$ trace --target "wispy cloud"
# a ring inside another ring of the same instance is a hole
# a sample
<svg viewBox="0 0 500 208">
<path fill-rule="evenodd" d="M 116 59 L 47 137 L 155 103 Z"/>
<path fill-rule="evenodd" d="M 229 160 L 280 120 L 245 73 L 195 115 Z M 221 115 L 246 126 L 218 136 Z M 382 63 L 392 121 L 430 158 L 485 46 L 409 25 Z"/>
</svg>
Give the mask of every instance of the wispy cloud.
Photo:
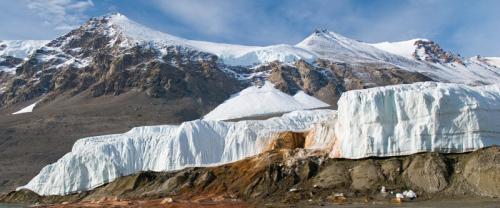
<svg viewBox="0 0 500 208">
<path fill-rule="evenodd" d="M 245 2 L 239 1 L 209 0 L 172 1 L 153 0 L 153 3 L 157 5 L 159 9 L 167 15 L 172 17 L 190 27 L 194 28 L 207 34 L 215 35 L 231 29 L 232 24 L 238 20 L 237 14 L 244 15 L 246 12 L 240 12 L 244 3 Z"/>
<path fill-rule="evenodd" d="M 73 29 L 77 27 L 85 20 L 89 18 L 89 17 L 83 13 L 90 7 L 94 6 L 92 0 L 81 1 L 77 0 L 31 0 L 28 5 L 28 8 L 33 12 L 37 13 L 44 21 L 43 23 L 48 26 L 54 27 L 57 30 L 68 30 Z"/>
</svg>

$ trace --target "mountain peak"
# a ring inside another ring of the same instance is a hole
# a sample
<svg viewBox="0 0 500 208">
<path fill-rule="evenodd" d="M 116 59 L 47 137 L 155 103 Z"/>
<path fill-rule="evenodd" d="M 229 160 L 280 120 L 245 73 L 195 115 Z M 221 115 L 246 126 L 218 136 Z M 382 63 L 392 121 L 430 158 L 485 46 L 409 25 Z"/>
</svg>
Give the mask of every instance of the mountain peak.
<svg viewBox="0 0 500 208">
<path fill-rule="evenodd" d="M 127 39 L 133 42 L 158 42 L 162 43 L 180 45 L 184 45 L 185 40 L 181 38 L 164 33 L 150 28 L 134 21 L 130 19 L 123 14 L 114 12 L 95 18 L 91 18 L 84 26 L 89 27 L 89 29 L 93 29 L 97 27 L 102 27 L 107 29 L 107 34 L 111 35 L 120 33 Z"/>
<path fill-rule="evenodd" d="M 344 36 L 334 32 L 327 29 L 316 29 L 314 33 L 310 36 L 308 37 L 319 37 L 324 38 L 328 40 L 332 40 L 346 42 L 354 42 L 352 41 L 360 42 L 353 39 L 348 38 Z"/>
<path fill-rule="evenodd" d="M 103 19 L 110 19 L 124 17 L 126 18 L 126 16 L 120 13 L 116 12 L 114 12 L 106 14 L 100 17 Z"/>
<path fill-rule="evenodd" d="M 315 34 L 319 35 L 322 34 L 326 33 L 330 33 L 331 32 L 327 29 L 316 29 L 314 33 Z"/>
</svg>

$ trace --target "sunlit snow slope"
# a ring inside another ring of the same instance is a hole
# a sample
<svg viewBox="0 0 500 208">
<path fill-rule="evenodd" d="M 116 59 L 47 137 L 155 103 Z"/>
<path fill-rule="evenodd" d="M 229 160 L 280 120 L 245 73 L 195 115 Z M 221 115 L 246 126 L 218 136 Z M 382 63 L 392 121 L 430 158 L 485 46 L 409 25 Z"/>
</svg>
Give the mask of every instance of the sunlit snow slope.
<svg viewBox="0 0 500 208">
<path fill-rule="evenodd" d="M 267 120 L 253 121 L 227 122 L 199 120 L 184 123 L 179 126 L 172 125 L 137 127 L 126 133 L 122 134 L 100 136 L 81 139 L 74 144 L 72 151 L 54 163 L 43 168 L 40 173 L 25 186 L 19 188 L 27 188 L 43 195 L 66 194 L 95 187 L 104 183 L 109 182 L 118 177 L 135 173 L 142 170 L 164 171 L 178 169 L 189 166 L 203 166 L 230 162 L 263 152 L 273 134 L 284 131 L 305 131 L 310 129 L 333 112 L 329 110 L 317 110 L 313 111 L 297 111 Z"/>
<path fill-rule="evenodd" d="M 498 68 L 500 58 L 492 57 L 488 58 L 480 57 L 474 57 L 467 59 L 461 57 L 450 52 L 446 52 L 433 42 L 426 39 L 415 39 L 411 40 L 398 42 L 384 42 L 370 45 L 378 49 L 413 60 L 421 64 L 414 68 L 410 67 L 401 67 L 404 69 L 412 71 L 422 72 L 430 75 L 440 81 L 447 82 L 474 85 L 495 84 L 500 82 L 500 68 Z M 425 67 L 420 67 L 423 63 Z"/>
<path fill-rule="evenodd" d="M 295 110 L 312 109 L 330 106 L 314 97 L 308 95 L 301 91 L 294 96 L 291 96 L 276 89 L 273 84 L 269 82 L 266 82 L 262 87 L 252 86 L 234 95 L 205 116 L 204 119 L 209 120 L 223 120 L 247 117 L 265 115 L 277 113 L 289 112 Z"/>
<path fill-rule="evenodd" d="M 51 41 L 45 40 L 0 40 L 0 56 L 12 56 L 18 58 L 24 58 L 32 52 L 37 49 Z"/>
<path fill-rule="evenodd" d="M 252 66 L 273 61 L 288 62 L 292 62 L 301 59 L 312 61 L 317 57 L 312 53 L 303 49 L 288 45 L 275 45 L 263 47 L 257 46 L 248 46 L 219 43 L 215 43 L 203 41 L 197 41 L 189 40 L 177 37 L 151 29 L 137 23 L 118 13 L 107 15 L 100 18 L 109 20 L 109 25 L 118 28 L 117 32 L 123 32 L 121 33 L 131 41 L 153 43 L 157 45 L 175 45 L 203 52 L 207 52 L 218 56 L 220 60 L 229 65 Z"/>
<path fill-rule="evenodd" d="M 20 59 L 23 59 L 35 50 L 41 47 L 49 42 L 48 40 L 0 40 L 0 63 L 4 61 L 8 56 Z M 0 65 L 0 71 L 11 73 L 15 73 L 15 67 L 9 67 Z"/>
<path fill-rule="evenodd" d="M 471 151 L 493 145 L 500 145 L 500 85 L 493 85 L 472 87 L 456 84 L 427 82 L 408 85 L 402 85 L 350 91 L 343 94 L 338 103 L 338 119 L 335 126 L 335 137 L 331 157 L 352 158 L 361 158 L 373 156 L 389 156 L 406 155 L 421 152 L 457 153 Z"/>
</svg>

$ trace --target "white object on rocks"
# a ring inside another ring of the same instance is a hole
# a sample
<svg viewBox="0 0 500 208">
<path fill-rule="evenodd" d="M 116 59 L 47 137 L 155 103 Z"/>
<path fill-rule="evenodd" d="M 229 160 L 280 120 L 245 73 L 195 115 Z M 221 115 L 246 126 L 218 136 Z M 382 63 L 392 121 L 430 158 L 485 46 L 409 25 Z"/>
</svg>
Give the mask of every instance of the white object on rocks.
<svg viewBox="0 0 500 208">
<path fill-rule="evenodd" d="M 404 191 L 403 194 L 406 198 L 415 198 L 418 196 L 411 190 L 406 190 L 408 191 Z"/>
</svg>

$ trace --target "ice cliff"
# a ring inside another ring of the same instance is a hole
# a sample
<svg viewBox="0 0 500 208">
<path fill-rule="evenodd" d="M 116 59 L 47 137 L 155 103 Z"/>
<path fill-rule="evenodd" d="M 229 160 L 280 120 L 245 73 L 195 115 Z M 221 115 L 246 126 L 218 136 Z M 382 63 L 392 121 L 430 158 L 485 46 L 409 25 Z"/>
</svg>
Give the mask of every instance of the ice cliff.
<svg viewBox="0 0 500 208">
<path fill-rule="evenodd" d="M 263 152 L 274 134 L 285 131 L 306 131 L 331 114 L 332 110 L 316 110 L 314 111 L 296 111 L 277 117 L 266 120 L 254 121 L 227 122 L 199 120 L 184 123 L 179 126 L 172 125 L 137 127 L 124 134 L 107 135 L 80 139 L 74 145 L 72 151 L 64 156 L 55 163 L 45 166 L 39 174 L 26 185 L 17 189 L 26 188 L 32 190 L 41 195 L 56 195 L 67 194 L 82 190 L 87 190 L 111 181 L 115 178 L 146 170 L 161 171 L 179 169 L 189 166 L 204 166 L 230 162 Z"/>
<path fill-rule="evenodd" d="M 335 133 L 336 137 L 332 142 L 331 157 L 349 158 L 353 159 L 374 156 L 390 156 L 405 155 L 422 152 L 457 153 L 471 151 L 484 147 L 495 145 L 500 145 L 500 85 L 479 86 L 473 87 L 456 84 L 427 82 L 408 85 L 402 85 L 350 91 L 343 94 L 338 103 L 338 119 L 335 125 Z M 315 130 L 320 132 L 326 130 Z"/>
</svg>

